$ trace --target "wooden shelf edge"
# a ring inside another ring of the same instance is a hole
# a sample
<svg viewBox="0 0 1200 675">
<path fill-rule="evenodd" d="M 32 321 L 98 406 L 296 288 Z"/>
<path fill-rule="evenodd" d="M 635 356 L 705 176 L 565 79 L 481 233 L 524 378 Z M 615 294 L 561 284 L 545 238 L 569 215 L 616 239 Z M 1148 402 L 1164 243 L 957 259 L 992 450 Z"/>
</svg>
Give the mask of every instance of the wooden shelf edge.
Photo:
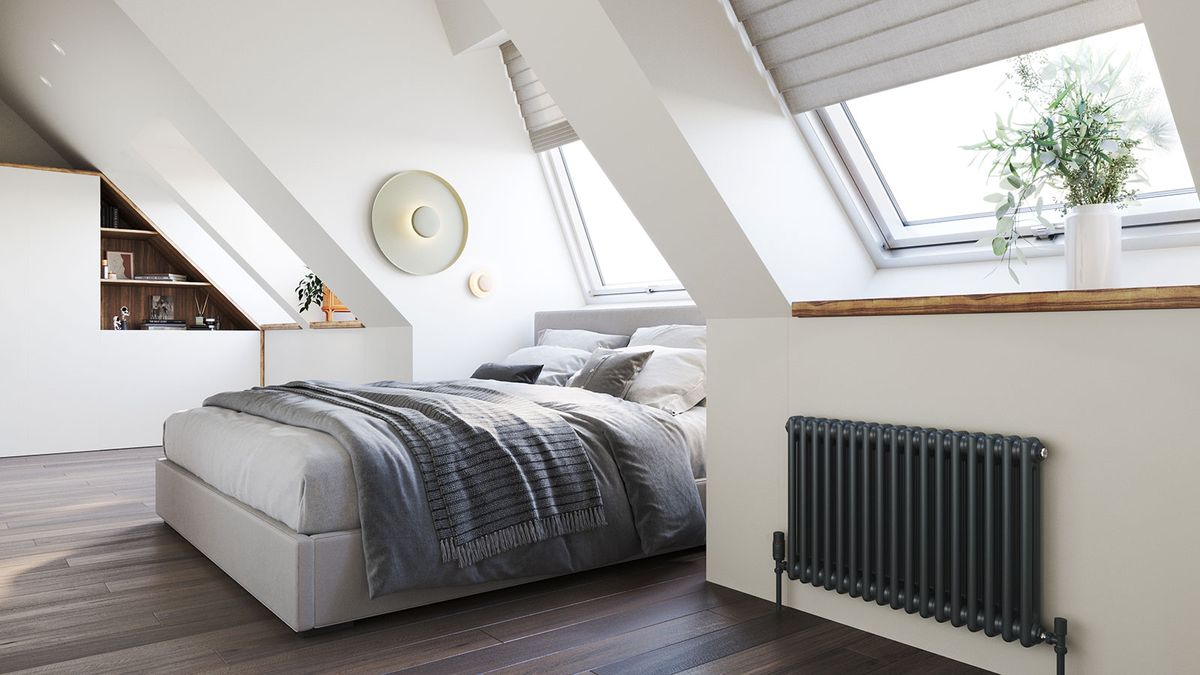
<svg viewBox="0 0 1200 675">
<path fill-rule="evenodd" d="M 300 330 L 301 326 L 296 323 L 270 323 L 260 325 L 260 330 L 264 331 L 277 330 Z"/>
<path fill-rule="evenodd" d="M 1171 309 L 1200 309 L 1200 286 L 1180 286 L 982 294 L 792 302 L 792 316 L 796 318 L 868 316 L 1011 313 Z"/>
<path fill-rule="evenodd" d="M 100 232 L 102 238 L 126 239 L 141 240 L 151 239 L 160 236 L 158 232 L 150 230 L 141 230 L 125 228 L 105 228 L 101 227 Z"/>
<path fill-rule="evenodd" d="M 365 328 L 364 324 L 360 321 L 319 321 L 309 323 L 309 328 L 316 329 L 344 329 Z"/>
<path fill-rule="evenodd" d="M 211 287 L 210 282 L 203 282 L 189 281 L 185 282 L 175 281 L 169 281 L 117 279 L 102 279 L 98 279 L 103 284 L 143 286 L 175 286 L 198 287 Z"/>
</svg>

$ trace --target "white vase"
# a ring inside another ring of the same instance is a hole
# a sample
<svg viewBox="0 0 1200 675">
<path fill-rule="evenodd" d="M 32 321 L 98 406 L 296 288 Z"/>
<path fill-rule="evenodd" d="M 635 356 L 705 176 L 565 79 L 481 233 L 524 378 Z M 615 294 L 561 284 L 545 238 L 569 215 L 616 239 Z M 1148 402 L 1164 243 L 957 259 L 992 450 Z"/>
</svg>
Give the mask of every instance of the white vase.
<svg viewBox="0 0 1200 675">
<path fill-rule="evenodd" d="M 1065 220 L 1065 254 L 1068 289 L 1079 289 L 1114 288 L 1120 286 L 1121 236 L 1121 214 L 1116 204 L 1094 204 L 1076 206 L 1068 210 Z"/>
</svg>

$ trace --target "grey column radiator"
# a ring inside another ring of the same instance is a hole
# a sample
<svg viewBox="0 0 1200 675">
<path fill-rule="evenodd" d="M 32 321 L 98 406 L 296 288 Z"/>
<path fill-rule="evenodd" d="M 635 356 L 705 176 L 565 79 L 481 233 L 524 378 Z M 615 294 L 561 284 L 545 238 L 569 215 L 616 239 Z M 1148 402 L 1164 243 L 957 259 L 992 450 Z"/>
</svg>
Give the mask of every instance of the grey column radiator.
<svg viewBox="0 0 1200 675">
<path fill-rule="evenodd" d="M 1066 619 L 1055 618 L 1053 631 L 1043 626 L 1041 612 L 1042 578 L 1041 551 L 1041 465 L 1048 452 L 1038 439 L 991 435 L 796 416 L 788 420 L 788 535 L 776 531 L 773 545 L 777 579 L 777 603 L 781 605 L 782 576 L 900 610 L 1030 646 L 1046 642 L 1056 646 L 1061 674 L 1066 650 Z"/>
</svg>

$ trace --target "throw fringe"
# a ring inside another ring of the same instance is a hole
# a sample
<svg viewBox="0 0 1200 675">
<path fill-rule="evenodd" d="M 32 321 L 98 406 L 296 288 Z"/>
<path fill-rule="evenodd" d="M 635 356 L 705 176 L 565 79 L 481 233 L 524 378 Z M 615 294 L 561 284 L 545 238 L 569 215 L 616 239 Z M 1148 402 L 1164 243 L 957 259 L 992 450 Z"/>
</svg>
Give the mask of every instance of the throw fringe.
<svg viewBox="0 0 1200 675">
<path fill-rule="evenodd" d="M 459 545 L 452 537 L 441 539 L 439 543 L 443 562 L 457 562 L 460 568 L 465 568 L 487 558 L 492 557 L 521 546 L 539 542 L 551 538 L 602 527 L 607 524 L 602 505 L 590 508 L 533 519 L 504 528 Z"/>
</svg>

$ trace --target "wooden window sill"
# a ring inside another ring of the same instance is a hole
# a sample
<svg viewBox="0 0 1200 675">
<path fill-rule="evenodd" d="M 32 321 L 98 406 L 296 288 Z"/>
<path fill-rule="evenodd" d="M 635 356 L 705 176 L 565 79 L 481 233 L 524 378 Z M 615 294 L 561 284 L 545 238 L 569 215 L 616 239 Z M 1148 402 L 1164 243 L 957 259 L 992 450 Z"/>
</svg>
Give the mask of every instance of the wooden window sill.
<svg viewBox="0 0 1200 675">
<path fill-rule="evenodd" d="M 957 295 L 793 302 L 791 315 L 798 318 L 864 316 L 1046 312 L 1168 309 L 1200 309 L 1200 286 L 1168 286 L 1160 287 Z"/>
</svg>

